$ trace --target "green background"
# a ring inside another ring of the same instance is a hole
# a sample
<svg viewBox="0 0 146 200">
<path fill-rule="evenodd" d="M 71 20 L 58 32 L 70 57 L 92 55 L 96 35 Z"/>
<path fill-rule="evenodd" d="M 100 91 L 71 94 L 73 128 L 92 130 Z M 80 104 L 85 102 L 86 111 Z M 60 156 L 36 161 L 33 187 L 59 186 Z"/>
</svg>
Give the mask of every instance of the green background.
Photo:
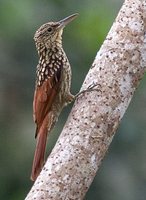
<svg viewBox="0 0 146 200">
<path fill-rule="evenodd" d="M 33 155 L 35 147 L 35 141 L 34 137 L 35 127 L 32 117 L 32 106 L 35 78 L 35 72 L 38 58 L 33 39 L 33 36 L 37 28 L 44 23 L 53 20 L 55 21 L 77 12 L 81 15 L 64 30 L 63 41 L 63 45 L 66 53 L 71 63 L 73 75 L 72 80 L 72 93 L 76 94 L 79 90 L 87 72 L 93 61 L 97 51 L 100 47 L 106 36 L 123 2 L 119 0 L 69 0 L 0 0 L 0 96 L 0 199 L 11 200 L 17 200 L 24 199 L 31 187 L 32 183 L 29 178 L 30 177 Z M 144 77 L 124 117 L 115 137 L 95 179 L 86 196 L 85 200 L 142 200 L 146 199 L 146 91 L 146 77 Z M 64 109 L 54 130 L 49 139 L 47 153 L 51 151 L 67 117 L 72 105 Z"/>
</svg>

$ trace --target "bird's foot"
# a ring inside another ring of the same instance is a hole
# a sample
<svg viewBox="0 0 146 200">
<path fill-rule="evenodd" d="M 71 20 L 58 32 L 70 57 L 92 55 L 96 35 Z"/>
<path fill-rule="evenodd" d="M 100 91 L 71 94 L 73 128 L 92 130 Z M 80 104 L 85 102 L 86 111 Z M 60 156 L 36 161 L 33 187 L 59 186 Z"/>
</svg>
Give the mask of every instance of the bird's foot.
<svg viewBox="0 0 146 200">
<path fill-rule="evenodd" d="M 99 91 L 99 89 L 95 87 L 100 85 L 98 84 L 93 82 L 92 84 L 88 86 L 88 88 L 83 90 L 75 95 L 74 98 L 75 99 L 81 95 L 87 92 L 95 91 Z"/>
</svg>

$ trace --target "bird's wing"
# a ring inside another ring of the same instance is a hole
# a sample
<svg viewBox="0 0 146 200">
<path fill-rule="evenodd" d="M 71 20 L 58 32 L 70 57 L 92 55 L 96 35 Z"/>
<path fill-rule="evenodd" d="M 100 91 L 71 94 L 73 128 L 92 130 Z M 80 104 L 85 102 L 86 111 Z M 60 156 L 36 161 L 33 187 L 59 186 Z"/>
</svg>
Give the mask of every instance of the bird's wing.
<svg viewBox="0 0 146 200">
<path fill-rule="evenodd" d="M 48 74 L 47 77 L 40 86 L 36 86 L 36 89 L 34 94 L 33 109 L 33 114 L 34 120 L 37 126 L 36 133 L 36 138 L 43 121 L 47 115 L 45 114 L 48 114 L 51 108 L 52 104 L 53 103 L 58 92 L 58 90 L 60 86 L 61 77 L 62 71 L 62 67 L 56 67 L 56 68 L 49 70 L 49 68 L 46 70 L 48 70 Z"/>
</svg>

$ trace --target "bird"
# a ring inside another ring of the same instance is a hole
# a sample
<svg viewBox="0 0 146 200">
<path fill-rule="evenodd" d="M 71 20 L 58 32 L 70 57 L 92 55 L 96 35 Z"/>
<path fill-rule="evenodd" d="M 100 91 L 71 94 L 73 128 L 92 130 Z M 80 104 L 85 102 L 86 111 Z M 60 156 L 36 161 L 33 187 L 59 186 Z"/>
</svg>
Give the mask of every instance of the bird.
<svg viewBox="0 0 146 200">
<path fill-rule="evenodd" d="M 36 125 L 36 130 L 35 135 L 36 141 L 36 145 L 32 167 L 31 178 L 32 181 L 35 181 L 43 167 L 45 162 L 45 152 L 46 148 L 47 138 L 49 134 L 52 130 L 63 108 L 74 100 L 75 96 L 70 92 L 72 72 L 71 71 L 71 67 L 68 59 L 63 49 L 62 44 L 62 35 L 64 27 L 74 20 L 78 15 L 78 13 L 75 13 L 59 21 L 55 22 L 49 22 L 42 25 L 36 32 L 34 36 L 34 39 L 39 58 L 39 61 L 37 66 L 36 75 L 36 81 L 34 94 L 33 105 L 33 118 Z"/>
</svg>

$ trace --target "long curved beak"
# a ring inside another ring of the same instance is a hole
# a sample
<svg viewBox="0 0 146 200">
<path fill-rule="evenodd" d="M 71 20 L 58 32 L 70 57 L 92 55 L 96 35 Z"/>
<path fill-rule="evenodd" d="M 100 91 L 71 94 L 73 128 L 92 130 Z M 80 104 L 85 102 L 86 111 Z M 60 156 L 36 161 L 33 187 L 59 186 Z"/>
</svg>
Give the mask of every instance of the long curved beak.
<svg viewBox="0 0 146 200">
<path fill-rule="evenodd" d="M 72 21 L 80 14 L 76 13 L 74 14 L 73 14 L 67 17 L 62 20 L 61 20 L 57 23 L 59 23 L 58 29 L 62 29 L 63 28 Z"/>
</svg>

